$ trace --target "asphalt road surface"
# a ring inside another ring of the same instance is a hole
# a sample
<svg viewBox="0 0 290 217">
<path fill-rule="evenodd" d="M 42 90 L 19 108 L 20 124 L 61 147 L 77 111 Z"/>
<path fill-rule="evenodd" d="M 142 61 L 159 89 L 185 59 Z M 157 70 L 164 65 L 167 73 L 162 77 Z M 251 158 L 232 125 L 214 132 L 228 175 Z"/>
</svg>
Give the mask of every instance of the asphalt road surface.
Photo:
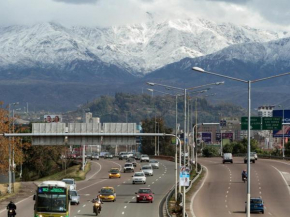
<svg viewBox="0 0 290 217">
<path fill-rule="evenodd" d="M 241 174 L 243 169 L 246 169 L 246 164 L 243 163 L 243 158 L 233 158 L 234 162 L 233 164 L 222 164 L 222 158 L 200 158 L 200 163 L 205 166 L 208 172 L 203 184 L 199 191 L 192 200 L 193 206 L 193 212 L 196 217 L 221 217 L 234 216 L 238 217 L 242 216 L 246 216 L 245 211 L 245 204 L 247 192 L 247 183 L 242 182 Z M 251 197 L 259 197 L 261 196 L 264 201 L 265 211 L 264 216 L 279 217 L 290 217 L 290 162 L 274 160 L 258 159 L 255 164 L 251 163 Z M 252 213 L 251 216 L 254 216 L 258 214 Z"/>
<path fill-rule="evenodd" d="M 121 217 L 151 216 L 158 217 L 159 215 L 159 204 L 165 195 L 172 187 L 175 181 L 175 166 L 174 162 L 160 160 L 160 169 L 154 169 L 154 175 L 147 178 L 146 184 L 132 184 L 132 177 L 133 173 L 121 173 L 121 178 L 111 179 L 108 178 L 108 171 L 113 167 L 123 168 L 125 160 L 119 160 L 115 159 L 111 160 L 107 159 L 101 159 L 98 161 L 96 160 L 92 161 L 92 169 L 87 175 L 87 180 L 83 181 L 77 182 L 77 190 L 81 197 L 80 204 L 71 206 L 71 210 L 70 217 L 87 216 L 96 216 L 93 212 L 93 205 L 91 201 L 98 193 L 102 187 L 107 186 L 114 187 L 117 195 L 115 202 L 104 202 L 100 216 Z M 29 217 L 34 215 L 33 209 L 34 203 L 32 196 L 28 196 L 27 198 L 17 203 L 17 216 Z M 154 203 L 136 203 L 135 193 L 142 187 L 150 187 L 154 193 Z M 0 217 L 6 217 L 7 214 L 6 210 L 0 210 Z M 140 163 L 138 163 L 134 171 L 140 171 Z M 144 161 L 142 165 L 146 164 Z"/>
</svg>

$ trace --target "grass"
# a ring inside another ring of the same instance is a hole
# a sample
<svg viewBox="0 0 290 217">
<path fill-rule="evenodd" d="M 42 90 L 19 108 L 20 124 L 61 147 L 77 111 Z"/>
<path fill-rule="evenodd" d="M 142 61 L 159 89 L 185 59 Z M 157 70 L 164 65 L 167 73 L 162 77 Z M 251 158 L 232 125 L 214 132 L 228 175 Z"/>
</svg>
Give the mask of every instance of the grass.
<svg viewBox="0 0 290 217">
<path fill-rule="evenodd" d="M 7 184 L 0 184 L 0 189 L 1 193 L 0 200 L 1 201 L 13 196 L 19 192 L 21 185 L 21 183 L 19 182 L 15 182 L 14 185 L 14 189 L 15 187 L 14 193 L 10 194 L 7 193 Z"/>
<path fill-rule="evenodd" d="M 64 178 L 72 178 L 76 180 L 77 181 L 83 180 L 86 178 L 86 174 L 90 171 L 91 167 L 91 163 L 89 162 L 88 162 L 85 167 L 85 169 L 83 172 L 81 169 L 81 165 L 76 165 L 66 169 L 66 171 L 62 171 L 49 176 L 42 178 L 35 181 L 55 180 L 61 180 Z"/>
</svg>

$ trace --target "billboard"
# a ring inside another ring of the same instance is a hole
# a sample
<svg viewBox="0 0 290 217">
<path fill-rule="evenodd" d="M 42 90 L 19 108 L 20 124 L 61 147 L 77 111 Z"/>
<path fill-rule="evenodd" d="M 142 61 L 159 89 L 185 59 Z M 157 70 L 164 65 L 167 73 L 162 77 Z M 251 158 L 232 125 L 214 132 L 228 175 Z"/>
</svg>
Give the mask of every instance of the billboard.
<svg viewBox="0 0 290 217">
<path fill-rule="evenodd" d="M 284 120 L 282 120 L 282 123 L 286 123 L 289 124 L 289 125 L 285 125 L 283 126 L 282 124 L 282 126 L 284 129 L 284 137 L 290 137 L 290 114 L 290 110 L 284 110 Z M 273 110 L 273 117 L 282 117 L 283 119 L 283 110 Z M 273 133 L 273 137 L 283 137 L 283 129 L 279 130 L 274 130 Z"/>
<path fill-rule="evenodd" d="M 180 186 L 189 186 L 190 178 L 190 171 L 189 167 L 181 166 L 180 169 L 180 173 L 179 178 Z"/>
<path fill-rule="evenodd" d="M 56 123 L 60 122 L 61 124 L 62 120 L 62 116 L 60 115 L 44 115 L 44 122 L 47 123 Z"/>
<path fill-rule="evenodd" d="M 233 140 L 233 133 L 222 133 L 223 140 L 224 139 L 228 139 L 231 143 Z M 221 134 L 220 133 L 216 133 L 216 140 L 217 142 L 221 142 Z"/>
<path fill-rule="evenodd" d="M 200 142 L 203 141 L 201 142 L 207 143 L 211 143 L 212 141 L 212 133 L 210 132 L 200 132 L 199 131 L 197 140 Z"/>
</svg>

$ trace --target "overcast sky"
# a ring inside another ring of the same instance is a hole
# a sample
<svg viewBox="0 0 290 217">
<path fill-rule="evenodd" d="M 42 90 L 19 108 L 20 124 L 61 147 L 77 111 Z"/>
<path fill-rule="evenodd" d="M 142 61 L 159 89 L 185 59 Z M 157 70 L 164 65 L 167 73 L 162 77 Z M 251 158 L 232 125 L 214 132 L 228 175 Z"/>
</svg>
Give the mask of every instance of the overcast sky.
<svg viewBox="0 0 290 217">
<path fill-rule="evenodd" d="M 167 19 L 185 19 L 199 17 L 205 18 L 217 22 L 231 22 L 237 24 L 242 24 L 257 28 L 278 29 L 288 31 L 290 30 L 290 7 L 289 0 L 0 0 L 0 25 L 5 26 L 17 24 L 22 24 L 29 25 L 42 22 L 47 22 L 51 21 L 60 23 L 67 26 L 76 25 L 97 26 L 102 27 L 146 22 L 153 18 L 156 22 Z"/>
</svg>

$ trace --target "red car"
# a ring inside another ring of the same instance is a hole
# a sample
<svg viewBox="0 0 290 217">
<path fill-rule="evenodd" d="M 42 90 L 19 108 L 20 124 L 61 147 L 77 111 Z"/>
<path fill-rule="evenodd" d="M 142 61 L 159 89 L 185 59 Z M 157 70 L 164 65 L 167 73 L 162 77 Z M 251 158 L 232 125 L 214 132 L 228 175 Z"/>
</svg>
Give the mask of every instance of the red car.
<svg viewBox="0 0 290 217">
<path fill-rule="evenodd" d="M 142 202 L 149 202 L 153 203 L 154 199 L 154 194 L 151 190 L 150 188 L 141 188 L 135 193 L 136 195 L 136 201 L 137 203 Z"/>
</svg>

